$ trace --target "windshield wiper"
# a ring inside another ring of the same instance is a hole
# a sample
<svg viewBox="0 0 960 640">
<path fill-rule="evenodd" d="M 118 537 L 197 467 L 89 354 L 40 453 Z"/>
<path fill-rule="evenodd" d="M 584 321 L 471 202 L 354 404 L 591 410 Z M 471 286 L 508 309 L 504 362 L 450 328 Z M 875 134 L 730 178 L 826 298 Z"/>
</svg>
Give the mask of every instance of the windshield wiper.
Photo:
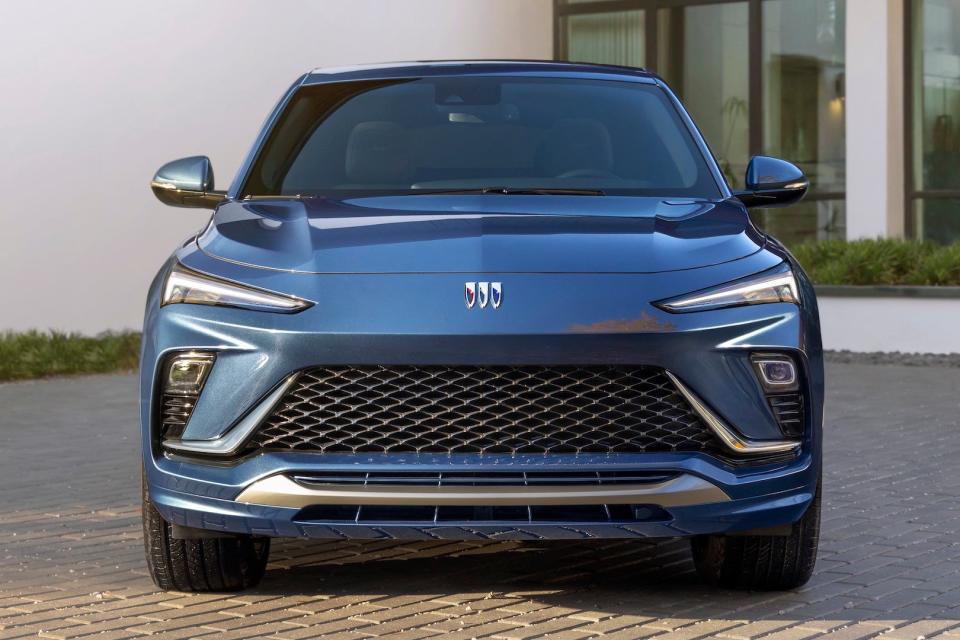
<svg viewBox="0 0 960 640">
<path fill-rule="evenodd" d="M 415 195 L 473 194 L 516 195 L 568 195 L 601 196 L 605 195 L 603 191 L 599 189 L 561 188 L 554 188 L 546 187 L 538 188 L 516 187 L 482 187 L 484 188 L 458 189 L 420 190 L 415 189 L 410 192 Z"/>
</svg>

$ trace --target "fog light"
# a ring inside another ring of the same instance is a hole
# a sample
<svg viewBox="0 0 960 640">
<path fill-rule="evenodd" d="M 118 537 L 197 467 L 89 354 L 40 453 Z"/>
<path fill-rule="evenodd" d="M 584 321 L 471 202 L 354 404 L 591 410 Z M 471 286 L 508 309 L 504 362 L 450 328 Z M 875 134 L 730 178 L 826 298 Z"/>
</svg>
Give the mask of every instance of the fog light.
<svg viewBox="0 0 960 640">
<path fill-rule="evenodd" d="M 160 440 L 181 437 L 189 420 L 214 360 L 214 354 L 198 352 L 185 352 L 172 355 L 167 359 L 163 373 L 163 383 L 160 416 Z"/>
<path fill-rule="evenodd" d="M 200 391 L 212 365 L 214 357 L 212 354 L 198 353 L 184 353 L 170 358 L 167 368 L 166 379 L 163 392 L 174 395 L 193 396 L 199 395 Z"/>
<path fill-rule="evenodd" d="M 781 361 L 766 361 L 760 363 L 761 370 L 767 384 L 774 385 L 782 385 L 794 383 L 796 376 L 792 363 Z"/>
<path fill-rule="evenodd" d="M 776 355 L 771 356 L 763 355 L 756 355 L 752 359 L 762 383 L 768 391 L 785 391 L 795 389 L 797 385 L 797 374 L 795 364 L 789 357 Z"/>
</svg>

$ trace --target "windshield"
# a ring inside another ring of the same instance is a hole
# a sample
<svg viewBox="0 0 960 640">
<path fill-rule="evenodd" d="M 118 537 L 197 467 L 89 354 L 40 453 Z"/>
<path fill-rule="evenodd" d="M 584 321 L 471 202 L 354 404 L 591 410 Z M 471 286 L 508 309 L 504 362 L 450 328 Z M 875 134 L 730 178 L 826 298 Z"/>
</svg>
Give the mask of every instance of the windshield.
<svg viewBox="0 0 960 640">
<path fill-rule="evenodd" d="M 259 152 L 241 196 L 332 196 L 445 192 L 603 194 L 716 198 L 721 194 L 703 156 L 666 94 L 656 85 L 635 82 L 580 79 L 473 76 L 353 81 L 303 86 L 294 95 Z"/>
</svg>

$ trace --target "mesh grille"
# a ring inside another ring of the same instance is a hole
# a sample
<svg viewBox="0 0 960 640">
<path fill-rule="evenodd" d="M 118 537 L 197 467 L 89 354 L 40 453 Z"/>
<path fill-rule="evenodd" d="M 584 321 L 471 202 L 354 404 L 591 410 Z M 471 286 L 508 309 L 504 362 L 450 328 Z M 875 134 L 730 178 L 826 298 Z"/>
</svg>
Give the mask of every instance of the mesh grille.
<svg viewBox="0 0 960 640">
<path fill-rule="evenodd" d="M 370 366 L 366 367 L 325 367 L 304 371 L 248 444 L 248 450 L 295 450 L 331 453 L 588 453 L 692 451 L 717 452 L 718 444 L 661 369 L 649 367 Z"/>
</svg>

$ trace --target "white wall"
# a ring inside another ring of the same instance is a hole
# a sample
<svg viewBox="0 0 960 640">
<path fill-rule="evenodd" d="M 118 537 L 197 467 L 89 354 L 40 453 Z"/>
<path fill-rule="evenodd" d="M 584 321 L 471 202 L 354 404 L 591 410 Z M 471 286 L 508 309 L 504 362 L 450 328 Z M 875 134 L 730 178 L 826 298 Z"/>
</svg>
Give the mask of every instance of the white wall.
<svg viewBox="0 0 960 640">
<path fill-rule="evenodd" d="M 818 299 L 824 349 L 860 352 L 889 352 L 955 354 L 960 353 L 960 299 L 896 297 L 884 298 L 836 297 L 820 295 Z"/>
<path fill-rule="evenodd" d="M 316 66 L 395 60 L 458 58 L 550 58 L 552 54 L 552 0 L 226 0 L 143 2 L 122 0 L 46 1 L 0 1 L 0 329 L 51 328 L 87 332 L 140 327 L 145 291 L 158 266 L 178 243 L 206 222 L 208 211 L 166 208 L 153 198 L 147 183 L 161 163 L 184 155 L 210 155 L 220 188 L 227 186 L 266 115 L 284 90 L 302 73 Z"/>
<path fill-rule="evenodd" d="M 846 0 L 846 141 L 846 218 L 847 240 L 882 236 L 900 237 L 904 232 L 904 168 L 903 51 L 903 0 Z"/>
</svg>

